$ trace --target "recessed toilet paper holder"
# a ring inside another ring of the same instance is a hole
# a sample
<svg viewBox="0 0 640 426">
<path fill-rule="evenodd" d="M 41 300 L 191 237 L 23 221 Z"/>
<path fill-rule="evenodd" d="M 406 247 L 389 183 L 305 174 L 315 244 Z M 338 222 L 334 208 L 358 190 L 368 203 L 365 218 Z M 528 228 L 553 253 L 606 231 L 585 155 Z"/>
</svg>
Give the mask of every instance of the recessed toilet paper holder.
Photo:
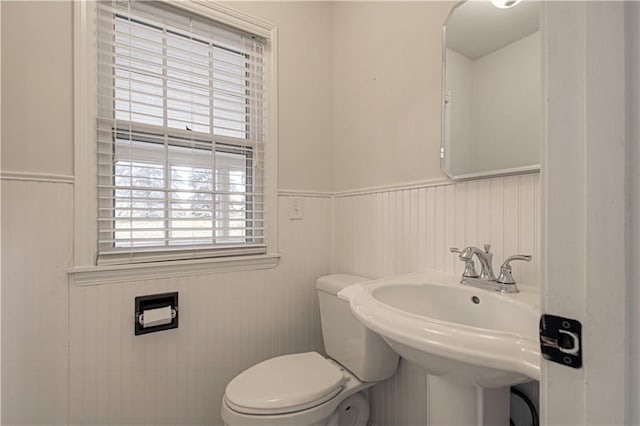
<svg viewBox="0 0 640 426">
<path fill-rule="evenodd" d="M 139 296 L 135 298 L 134 329 L 134 335 L 146 334 L 178 327 L 178 292 L 167 293 Z"/>
</svg>

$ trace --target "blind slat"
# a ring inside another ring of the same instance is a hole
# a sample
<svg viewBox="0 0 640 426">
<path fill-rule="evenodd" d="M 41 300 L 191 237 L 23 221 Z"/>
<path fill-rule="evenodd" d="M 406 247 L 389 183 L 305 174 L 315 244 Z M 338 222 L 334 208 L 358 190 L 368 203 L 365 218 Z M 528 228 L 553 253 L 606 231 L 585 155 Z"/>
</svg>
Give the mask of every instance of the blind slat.
<svg viewBox="0 0 640 426">
<path fill-rule="evenodd" d="M 156 126 L 144 123 L 130 122 L 124 120 L 102 117 L 98 117 L 98 143 L 107 144 L 110 146 L 113 144 L 112 137 L 114 133 L 119 135 L 122 133 L 126 134 L 120 139 L 133 141 L 138 140 L 154 141 L 160 143 L 166 142 L 172 145 L 188 144 L 193 144 L 193 147 L 200 147 L 210 149 L 212 143 L 221 150 L 231 147 L 235 149 L 259 150 L 260 146 L 260 141 L 253 138 L 246 139 L 221 135 L 213 135 L 209 133 L 175 128 L 164 129 L 160 129 Z"/>
<path fill-rule="evenodd" d="M 168 247 L 173 247 L 182 245 L 183 246 L 195 238 L 193 237 L 188 237 L 182 238 L 178 237 L 172 238 L 141 238 L 128 238 L 112 239 L 100 240 L 101 243 L 119 243 L 131 245 L 139 244 L 142 248 L 146 242 L 148 248 L 149 247 L 148 243 L 155 242 L 162 242 L 169 243 Z M 209 240 L 206 244 L 211 246 L 211 240 L 219 240 L 222 242 L 237 242 L 242 237 L 226 236 L 217 236 L 213 237 L 199 237 L 199 240 Z M 246 246 L 263 243 L 263 239 L 251 237 L 251 241 L 255 240 L 255 243 L 238 243 L 241 248 L 240 244 L 246 244 Z M 172 246 L 171 243 L 175 244 Z"/>
<path fill-rule="evenodd" d="M 123 234 L 148 232 L 149 233 L 159 232 L 164 233 L 167 231 L 174 233 L 181 234 L 190 233 L 194 234 L 207 232 L 212 233 L 211 229 L 196 227 L 187 227 L 171 228 L 161 227 L 149 228 L 143 227 L 133 228 L 135 227 L 127 228 L 119 228 L 106 228 L 102 231 L 110 233 L 116 232 L 116 234 L 121 233 Z M 245 231 L 246 227 L 235 226 L 237 227 L 228 226 L 226 227 L 220 227 L 216 228 L 215 232 L 228 231 Z M 187 241 L 190 238 L 194 238 L 194 236 L 186 236 L 184 237 L 178 237 L 170 238 L 170 240 L 175 238 L 176 240 L 180 238 Z M 264 228 L 256 227 L 252 230 L 261 230 Z M 200 238 L 204 238 L 204 236 L 200 236 Z"/>
<path fill-rule="evenodd" d="M 215 247 L 205 246 L 201 246 L 196 250 L 192 248 L 182 249 L 178 246 L 173 246 L 159 250 L 138 247 L 135 251 L 107 250 L 102 251 L 102 255 L 98 260 L 98 265 L 114 265 L 126 263 L 140 263 L 154 261 L 172 260 L 177 258 L 182 259 L 197 259 L 209 257 L 219 257 L 243 255 L 252 255 L 261 254 L 266 252 L 266 247 L 263 240 L 250 245 L 233 245 L 223 241 Z"/>
<path fill-rule="evenodd" d="M 262 76 L 255 68 L 264 66 L 264 58 L 258 48 L 234 51 L 226 51 L 212 44 L 207 44 L 188 39 L 173 39 L 165 37 L 161 32 L 154 34 L 156 40 L 137 36 L 134 31 L 124 32 L 118 29 L 128 25 L 125 23 L 119 26 L 117 24 L 111 38 L 101 37 L 97 39 L 100 46 L 106 47 L 100 53 L 114 57 L 112 49 L 117 47 L 151 57 L 170 59 L 173 63 L 188 65 L 206 71 L 214 70 L 231 76 L 236 74 L 228 73 L 229 69 L 241 71 L 246 77 L 247 73 Z M 203 62 L 210 62 L 211 58 L 215 59 L 216 67 L 212 68 L 194 61 L 199 58 Z M 231 59 L 233 54 L 240 56 L 244 60 L 233 62 L 224 59 L 225 55 Z M 154 47 L 167 53 L 158 55 L 153 51 Z M 190 50 L 180 46 L 181 43 L 190 45 L 194 50 Z M 208 48 L 217 49 L 213 55 L 209 55 Z M 155 66 L 161 66 L 163 62 L 150 62 Z M 135 60 L 142 59 L 138 55 Z M 197 48 L 202 52 L 196 52 Z"/>
<path fill-rule="evenodd" d="M 198 195 L 213 194 L 213 196 L 232 196 L 236 195 L 251 196 L 261 195 L 261 192 L 232 191 L 216 190 L 211 190 L 189 189 L 180 190 L 164 189 L 162 188 L 122 186 L 98 185 L 99 189 L 116 190 L 145 192 L 151 192 L 171 196 L 171 195 L 190 194 Z M 99 199 L 112 199 L 119 200 L 138 199 L 155 200 L 159 199 L 164 200 L 168 197 L 159 198 L 150 196 L 147 198 L 123 196 L 113 195 L 115 196 L 108 197 L 100 196 Z M 189 202 L 189 200 L 183 199 L 174 199 L 168 198 L 169 202 Z M 193 202 L 202 201 L 200 200 L 195 200 Z"/>
<path fill-rule="evenodd" d="M 126 75 L 120 75 L 117 80 L 124 89 L 131 90 L 131 94 L 149 96 L 156 96 L 156 92 L 164 86 L 159 82 L 149 81 L 160 77 L 153 75 L 146 75 L 142 72 L 137 70 L 128 70 L 117 68 L 121 73 Z M 246 106 L 246 100 L 260 101 L 265 93 L 265 89 L 258 89 L 248 90 L 249 93 L 242 93 L 230 91 L 224 91 L 222 86 L 213 89 L 217 94 L 226 96 L 226 98 L 222 98 L 218 95 L 217 103 L 229 105 L 237 104 Z M 168 99 L 182 100 L 183 98 L 174 97 L 170 94 L 199 97 L 209 96 L 209 89 L 198 89 L 208 93 L 197 93 L 192 84 L 182 84 L 174 80 L 168 95 Z M 104 99 L 114 98 L 112 91 L 113 85 L 106 80 L 113 76 L 104 72 L 99 72 L 99 76 L 108 84 L 98 86 L 99 96 Z M 203 103 L 200 105 L 208 105 L 211 103 Z"/>
<path fill-rule="evenodd" d="M 191 72 L 186 69 L 174 67 L 167 65 L 158 64 L 138 58 L 129 61 L 129 64 L 121 62 L 115 64 L 115 68 L 122 73 L 129 73 L 146 77 L 150 79 L 168 79 L 172 84 L 172 89 L 177 86 L 181 86 L 206 91 L 213 89 L 229 96 L 243 96 L 243 91 L 258 93 L 262 93 L 262 88 L 248 85 L 247 82 L 261 83 L 258 72 L 252 76 L 249 69 L 243 68 L 241 75 L 234 75 L 233 79 L 242 79 L 244 83 L 238 83 L 220 78 L 224 73 L 217 69 L 206 69 L 215 76 L 221 76 L 210 78 L 209 76 Z M 99 58 L 99 65 L 112 65 L 110 59 L 122 57 L 106 52 L 101 52 L 102 57 Z M 216 84 L 212 87 L 202 82 L 196 82 L 202 79 L 211 81 Z M 172 75 L 167 76 L 164 73 L 174 72 Z M 191 75 L 193 79 L 186 79 L 187 75 Z M 130 65 L 132 62 L 141 66 Z M 176 74 L 183 74 L 184 77 L 180 77 Z M 154 72 L 152 68 L 156 68 L 159 70 Z M 124 79 L 127 77 L 121 76 L 119 77 Z M 146 83 L 152 84 L 151 80 Z M 151 69 L 143 67 L 145 66 L 150 67 Z"/>
</svg>

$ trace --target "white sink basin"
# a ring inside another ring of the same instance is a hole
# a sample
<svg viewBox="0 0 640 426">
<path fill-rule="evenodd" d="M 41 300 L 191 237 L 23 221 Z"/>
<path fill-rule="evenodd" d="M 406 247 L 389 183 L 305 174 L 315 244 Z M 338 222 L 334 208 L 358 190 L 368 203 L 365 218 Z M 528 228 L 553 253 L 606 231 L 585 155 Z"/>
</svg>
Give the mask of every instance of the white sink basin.
<svg viewBox="0 0 640 426">
<path fill-rule="evenodd" d="M 436 272 L 426 272 L 383 279 L 354 285 L 343 290 L 339 296 L 349 300 L 352 312 L 370 329 L 382 336 L 400 356 L 421 366 L 430 374 L 442 376 L 461 384 L 485 387 L 502 387 L 540 378 L 540 355 L 538 343 L 539 293 L 534 289 L 521 286 L 518 294 L 506 294 L 469 287 L 458 283 L 459 277 Z"/>
</svg>

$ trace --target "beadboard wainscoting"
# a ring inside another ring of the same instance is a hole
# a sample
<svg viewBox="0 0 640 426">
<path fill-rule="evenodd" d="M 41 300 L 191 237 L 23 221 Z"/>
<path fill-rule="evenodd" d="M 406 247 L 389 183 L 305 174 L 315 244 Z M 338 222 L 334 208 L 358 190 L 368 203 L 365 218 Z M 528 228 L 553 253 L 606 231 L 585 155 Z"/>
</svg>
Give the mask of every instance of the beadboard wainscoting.
<svg viewBox="0 0 640 426">
<path fill-rule="evenodd" d="M 534 255 L 531 263 L 513 262 L 514 277 L 520 284 L 538 286 L 539 279 L 539 174 L 524 175 L 471 181 L 351 195 L 337 195 L 334 200 L 334 243 L 331 269 L 377 278 L 429 269 L 461 274 L 463 266 L 456 255 L 450 253 L 448 248 L 489 243 L 494 254 L 494 267 L 498 266 L 507 256 L 518 253 Z"/>
<path fill-rule="evenodd" d="M 461 274 L 463 268 L 456 255 L 449 253 L 449 248 L 491 243 L 495 268 L 508 256 L 517 253 L 534 255 L 531 263 L 513 262 L 514 277 L 520 284 L 538 286 L 540 250 L 539 243 L 539 174 L 530 174 L 457 183 L 420 186 L 336 195 L 334 200 L 332 272 L 342 271 L 375 278 L 395 275 L 429 269 Z M 402 360 L 398 374 L 372 389 L 372 417 L 376 425 L 405 425 L 428 424 L 427 389 L 427 375 L 417 367 Z"/>
<path fill-rule="evenodd" d="M 316 278 L 332 271 L 380 277 L 430 268 L 460 273 L 456 258 L 448 253 L 448 246 L 491 242 L 498 262 L 509 253 L 534 253 L 533 264 L 514 264 L 514 275 L 524 284 L 538 283 L 538 175 L 526 175 L 462 183 L 335 195 L 282 191 L 279 197 L 279 250 L 282 256 L 277 268 L 82 286 L 70 285 L 67 273 L 72 261 L 73 185 L 69 182 L 8 178 L 2 179 L 2 336 L 3 387 L 2 424 L 59 425 L 220 425 L 219 408 L 225 385 L 237 373 L 255 363 L 280 354 L 323 349 L 315 284 Z M 427 424 L 427 376 L 420 369 L 403 361 L 395 377 L 375 387 L 371 393 L 373 421 L 379 426 Z M 137 337 L 133 335 L 134 296 L 168 291 L 180 291 L 180 328 Z M 290 220 L 290 201 L 295 197 L 304 202 L 303 219 Z"/>
<path fill-rule="evenodd" d="M 72 248 L 71 232 L 73 187 L 69 184 L 30 180 L 11 180 L 2 178 L 2 297 L 2 425 L 68 425 L 69 349 L 69 287 L 67 279 L 67 270 Z"/>
<path fill-rule="evenodd" d="M 72 228 L 73 184 L 19 179 L 2 179 L 2 305 L 2 366 L 3 376 L 2 425 L 220 425 L 220 404 L 226 383 L 242 370 L 262 360 L 281 354 L 323 349 L 315 284 L 316 278 L 329 272 L 330 258 L 331 197 L 293 193 L 279 197 L 279 246 L 281 258 L 277 268 L 85 286 L 69 285 L 67 273 L 72 257 Z M 140 336 L 133 335 L 134 296 L 168 291 L 179 291 L 180 321 L 178 329 Z M 304 201 L 303 219 L 289 220 L 289 198 L 294 195 Z"/>
<path fill-rule="evenodd" d="M 288 219 L 288 196 L 280 199 L 279 246 L 282 257 L 279 266 L 273 269 L 223 273 L 94 286 L 71 287 L 70 352 L 70 418 L 73 425 L 143 425 L 204 425 L 221 424 L 220 407 L 226 383 L 241 371 L 258 362 L 280 354 L 323 349 L 315 284 L 316 278 L 329 272 L 330 237 L 326 231 L 330 225 L 330 198 L 303 197 L 305 206 L 303 220 Z M 178 329 L 141 336 L 133 336 L 133 300 L 135 296 L 168 291 L 179 291 L 180 324 Z"/>
</svg>

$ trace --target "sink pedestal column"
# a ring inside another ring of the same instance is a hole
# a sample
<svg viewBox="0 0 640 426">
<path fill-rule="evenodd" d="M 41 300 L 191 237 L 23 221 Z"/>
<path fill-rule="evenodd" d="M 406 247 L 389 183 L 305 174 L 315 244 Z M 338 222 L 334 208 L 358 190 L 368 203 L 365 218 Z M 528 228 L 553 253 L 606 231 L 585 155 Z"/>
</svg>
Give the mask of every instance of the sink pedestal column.
<svg viewBox="0 0 640 426">
<path fill-rule="evenodd" d="M 427 397 L 428 401 L 427 408 L 428 426 L 447 425 L 508 426 L 510 415 L 510 387 L 494 388 L 483 388 L 458 384 L 441 377 L 429 375 L 427 382 Z"/>
</svg>

